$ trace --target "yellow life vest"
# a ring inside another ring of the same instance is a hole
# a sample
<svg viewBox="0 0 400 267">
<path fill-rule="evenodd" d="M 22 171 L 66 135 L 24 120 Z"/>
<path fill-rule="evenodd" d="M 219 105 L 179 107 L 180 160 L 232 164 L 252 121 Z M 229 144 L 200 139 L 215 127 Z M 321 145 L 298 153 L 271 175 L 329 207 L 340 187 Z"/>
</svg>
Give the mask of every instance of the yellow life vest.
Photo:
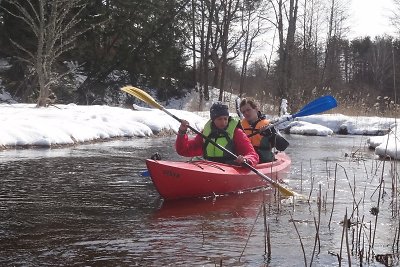
<svg viewBox="0 0 400 267">
<path fill-rule="evenodd" d="M 203 133 L 207 138 L 212 140 L 221 146 L 225 148 L 235 154 L 233 138 L 235 130 L 239 123 L 239 120 L 229 117 L 228 127 L 224 130 L 216 129 L 215 126 L 212 126 L 212 121 L 210 120 L 204 125 Z M 220 162 L 226 162 L 230 160 L 235 159 L 234 158 L 205 139 L 203 147 L 203 156 L 205 159 Z"/>
</svg>

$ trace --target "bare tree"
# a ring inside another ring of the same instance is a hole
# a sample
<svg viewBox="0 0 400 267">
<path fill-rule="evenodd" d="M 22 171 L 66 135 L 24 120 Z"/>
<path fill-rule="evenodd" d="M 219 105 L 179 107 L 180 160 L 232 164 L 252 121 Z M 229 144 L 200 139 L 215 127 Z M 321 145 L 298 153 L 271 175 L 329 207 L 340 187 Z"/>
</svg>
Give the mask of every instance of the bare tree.
<svg viewBox="0 0 400 267">
<path fill-rule="evenodd" d="M 55 74 L 53 71 L 54 64 L 61 55 L 74 47 L 77 37 L 89 29 L 79 31 L 77 26 L 80 22 L 79 15 L 85 6 L 84 0 L 24 0 L 20 1 L 16 0 L 4 0 L 15 7 L 15 11 L 10 9 L 5 9 L 5 11 L 23 21 L 34 35 L 36 40 L 35 52 L 12 40 L 11 41 L 15 46 L 22 50 L 24 55 L 19 58 L 33 67 L 36 73 L 39 87 L 39 94 L 37 102 L 37 107 L 46 106 L 48 103 L 52 85 L 67 73 Z"/>
<path fill-rule="evenodd" d="M 239 92 L 240 98 L 244 92 L 245 81 L 247 74 L 247 70 L 248 64 L 250 57 L 254 51 L 254 42 L 257 37 L 265 32 L 262 26 L 261 26 L 264 20 L 261 15 L 263 7 L 264 7 L 262 2 L 248 0 L 243 2 L 241 25 L 242 31 L 244 34 L 244 40 L 242 44 L 243 45 L 241 74 Z"/>
<path fill-rule="evenodd" d="M 193 81 L 195 85 L 195 88 L 198 89 L 197 85 L 197 81 L 196 68 L 197 70 L 196 61 L 196 17 L 196 7 L 195 0 L 192 0 L 191 3 L 191 20 L 192 24 L 191 25 L 192 29 L 191 33 L 192 33 L 191 37 L 192 45 L 192 59 L 193 63 L 192 67 L 193 71 Z"/>
<path fill-rule="evenodd" d="M 208 13 L 209 15 L 207 23 L 207 30 L 205 47 L 204 54 L 204 62 L 203 60 L 204 66 L 203 68 L 204 72 L 204 96 L 205 100 L 209 101 L 209 92 L 208 87 L 209 81 L 208 77 L 210 66 L 209 68 L 210 52 L 210 48 L 211 40 L 213 32 L 212 30 L 213 26 L 213 20 L 214 14 L 216 11 L 216 0 L 211 0 L 208 4 Z"/>
<path fill-rule="evenodd" d="M 400 34 L 400 0 L 392 0 L 393 4 L 394 4 L 394 8 L 392 12 L 392 14 L 390 18 L 392 24 L 396 29 L 398 34 L 399 32 Z"/>
<path fill-rule="evenodd" d="M 220 102 L 223 96 L 225 81 L 225 75 L 228 62 L 237 56 L 237 54 L 230 58 L 229 53 L 233 51 L 237 46 L 239 42 L 243 36 L 243 32 L 236 36 L 232 34 L 233 28 L 233 24 L 238 20 L 237 13 L 240 7 L 240 0 L 221 0 L 222 14 L 222 20 L 219 26 L 218 30 L 220 34 L 221 46 L 221 60 L 222 62 L 220 72 L 220 77 L 219 90 L 220 88 L 219 97 Z"/>
<path fill-rule="evenodd" d="M 241 17 L 238 15 L 242 0 L 201 0 L 193 2 L 192 8 L 192 33 L 191 40 L 187 43 L 194 42 L 190 45 L 185 46 L 193 51 L 193 62 L 199 61 L 195 64 L 197 77 L 200 100 L 199 107 L 202 108 L 202 99 L 209 100 L 209 93 L 208 89 L 209 85 L 220 88 L 219 98 L 222 99 L 225 73 L 228 63 L 234 59 L 239 55 L 238 50 L 239 41 L 244 37 L 238 26 Z"/>
<path fill-rule="evenodd" d="M 384 89 L 385 82 L 389 81 L 393 74 L 392 57 L 392 40 L 384 38 L 375 38 L 375 44 L 369 53 L 369 61 L 372 71 L 372 75 L 374 82 L 377 86 L 379 91 L 383 93 Z"/>
<path fill-rule="evenodd" d="M 289 95 L 292 88 L 292 63 L 295 44 L 295 40 L 296 26 L 298 14 L 298 0 L 289 0 L 289 6 L 287 6 L 287 1 L 279 0 L 269 0 L 273 5 L 274 10 L 276 19 L 275 25 L 278 31 L 279 44 L 278 53 L 279 60 L 277 69 L 278 77 L 278 91 L 280 96 L 287 99 Z"/>
<path fill-rule="evenodd" d="M 324 0 L 303 0 L 300 7 L 299 20 L 301 17 L 301 23 L 299 23 L 300 30 L 298 35 L 299 41 L 299 60 L 298 65 L 294 66 L 297 68 L 296 75 L 297 73 L 296 82 L 297 86 L 302 89 L 301 95 L 306 99 L 309 98 L 313 90 L 320 81 L 319 72 L 321 59 L 320 52 L 320 47 L 323 47 L 324 38 L 319 38 L 319 36 L 325 36 L 325 28 L 321 22 L 324 15 L 324 7 L 325 3 Z"/>
<path fill-rule="evenodd" d="M 216 0 L 201 0 L 199 1 L 192 1 L 192 44 L 190 48 L 193 53 L 193 69 L 198 68 L 197 74 L 198 86 L 196 85 L 199 91 L 200 100 L 199 104 L 199 108 L 202 109 L 203 96 L 205 100 L 209 100 L 209 92 L 208 88 L 209 80 L 210 63 L 212 35 L 215 35 L 214 15 L 216 12 Z M 195 64 L 198 57 L 199 63 Z"/>
<path fill-rule="evenodd" d="M 200 98 L 199 105 L 199 109 L 201 110 L 204 93 L 203 87 L 204 75 L 204 70 L 203 72 L 205 56 L 204 58 L 205 51 L 204 53 L 205 47 L 204 49 L 205 45 L 204 39 L 205 33 L 206 10 L 205 5 L 203 0 L 201 0 L 199 6 L 200 11 L 201 15 L 200 20 L 200 29 L 198 30 L 199 34 L 200 57 L 199 70 L 199 94 Z"/>
<path fill-rule="evenodd" d="M 348 17 L 347 12 L 347 7 L 348 5 L 347 0 L 331 0 L 329 11 L 328 26 L 327 37 L 325 51 L 325 56 L 324 63 L 322 71 L 321 79 L 321 83 L 325 83 L 325 86 L 331 86 L 330 81 L 338 76 L 337 70 L 340 63 L 339 60 L 340 56 L 337 51 L 340 49 L 338 40 L 342 39 L 343 35 L 347 30 L 345 23 Z"/>
</svg>

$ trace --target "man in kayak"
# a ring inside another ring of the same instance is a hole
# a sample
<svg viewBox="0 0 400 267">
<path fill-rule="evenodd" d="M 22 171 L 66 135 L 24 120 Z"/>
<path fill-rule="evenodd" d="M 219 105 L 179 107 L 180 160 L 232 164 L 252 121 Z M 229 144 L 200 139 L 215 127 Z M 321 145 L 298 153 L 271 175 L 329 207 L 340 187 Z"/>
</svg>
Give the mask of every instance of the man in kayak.
<svg viewBox="0 0 400 267">
<path fill-rule="evenodd" d="M 259 158 L 250 141 L 242 129 L 239 120 L 236 119 L 229 116 L 228 106 L 220 102 L 215 102 L 210 109 L 210 119 L 205 125 L 202 133 L 208 138 L 204 140 L 200 134 L 196 135 L 194 139 L 189 139 L 187 133 L 189 122 L 182 120 L 178 133 L 176 141 L 176 150 L 179 155 L 188 157 L 201 156 L 208 160 L 224 163 L 232 164 L 241 164 L 245 162 L 253 166 L 258 165 Z M 211 143 L 210 143 L 209 139 L 211 139 L 234 154 L 238 155 L 236 160 L 230 155 L 226 153 Z"/>
<path fill-rule="evenodd" d="M 262 115 L 254 99 L 248 99 L 244 98 L 240 103 L 240 111 L 244 117 L 241 121 L 241 124 L 243 128 L 245 133 L 249 136 L 251 142 L 259 156 L 260 163 L 270 162 L 274 160 L 274 155 L 272 150 L 274 139 L 273 129 L 265 130 L 270 123 L 268 119 L 266 119 L 265 115 Z M 252 134 L 257 132 L 257 134 Z"/>
</svg>

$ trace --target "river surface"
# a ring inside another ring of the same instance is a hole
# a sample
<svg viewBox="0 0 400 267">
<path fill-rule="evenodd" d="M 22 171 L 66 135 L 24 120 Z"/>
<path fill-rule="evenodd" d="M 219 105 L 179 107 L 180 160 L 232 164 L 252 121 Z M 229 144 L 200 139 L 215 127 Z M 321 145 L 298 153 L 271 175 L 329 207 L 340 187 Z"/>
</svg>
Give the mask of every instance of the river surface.
<svg viewBox="0 0 400 267">
<path fill-rule="evenodd" d="M 182 200 L 165 202 L 159 195 L 149 178 L 141 175 L 145 170 L 145 160 L 158 151 L 165 160 L 188 160 L 177 155 L 174 150 L 174 137 L 150 138 L 121 140 L 56 149 L 23 149 L 0 151 L 0 266 L 310 266 L 338 266 L 341 255 L 343 266 L 360 265 L 360 257 L 364 266 L 384 266 L 375 260 L 374 255 L 398 252 L 398 243 L 394 246 L 399 226 L 397 197 L 392 197 L 392 176 L 397 177 L 396 163 L 378 160 L 366 146 L 367 137 L 355 136 L 314 137 L 291 135 L 286 137 L 290 143 L 287 153 L 292 159 L 291 173 L 285 183 L 290 189 L 304 195 L 311 200 L 294 201 L 277 199 L 274 189 L 213 198 Z M 351 224 L 347 231 L 342 222 L 346 212 Z M 266 232 L 264 224 L 269 230 L 269 242 L 265 241 Z M 383 176 L 385 181 L 381 191 L 378 184 Z M 319 213 L 317 198 L 321 195 L 321 208 Z M 270 243 L 270 256 L 265 255 Z M 372 211 L 379 208 L 378 216 Z"/>
</svg>

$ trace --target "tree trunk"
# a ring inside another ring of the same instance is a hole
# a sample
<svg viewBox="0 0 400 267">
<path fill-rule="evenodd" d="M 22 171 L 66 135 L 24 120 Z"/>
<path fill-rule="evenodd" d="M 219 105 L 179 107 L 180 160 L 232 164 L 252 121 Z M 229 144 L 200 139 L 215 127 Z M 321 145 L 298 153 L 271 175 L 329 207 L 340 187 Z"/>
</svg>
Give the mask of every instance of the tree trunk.
<svg viewBox="0 0 400 267">
<path fill-rule="evenodd" d="M 205 22 L 205 16 L 206 16 L 205 12 L 204 1 L 200 1 L 201 13 L 201 21 L 200 42 L 200 53 L 199 74 L 199 110 L 202 110 L 204 93 L 204 65 L 204 42 Z"/>
<path fill-rule="evenodd" d="M 249 58 L 248 51 L 249 42 L 250 26 L 250 10 L 248 10 L 246 28 L 242 27 L 242 31 L 245 31 L 245 37 L 243 54 L 240 80 L 239 93 L 239 97 L 241 98 L 243 94 L 245 81 L 247 74 L 247 63 Z M 244 23 L 244 15 L 242 18 L 242 23 Z"/>
<path fill-rule="evenodd" d="M 28 0 L 5 0 L 15 7 L 13 10 L 3 9 L 8 13 L 20 19 L 26 24 L 27 28 L 36 39 L 35 51 L 31 48 L 26 48 L 15 42 L 11 41 L 14 45 L 24 52 L 27 56 L 23 58 L 25 62 L 34 67 L 36 72 L 39 90 L 39 95 L 37 101 L 37 107 L 46 106 L 50 92 L 50 86 L 66 74 L 54 76 L 52 72 L 53 65 L 60 56 L 73 48 L 77 37 L 89 29 L 80 29 L 76 26 L 80 23 L 79 15 L 85 6 L 80 0 L 61 0 L 55 1 L 39 0 L 34 5 Z"/>
<path fill-rule="evenodd" d="M 196 9 L 195 2 L 196 1 L 192 0 L 192 7 L 191 5 L 192 11 L 191 17 L 192 19 L 192 51 L 193 51 L 192 56 L 192 60 L 193 64 L 192 67 L 193 74 L 192 72 L 193 78 L 193 83 L 196 89 L 198 89 L 197 86 L 197 81 L 196 68 L 197 70 L 196 61 L 196 32 L 195 28 L 196 26 L 195 11 Z"/>
<path fill-rule="evenodd" d="M 38 26 L 39 26 L 37 50 L 36 55 L 36 59 L 35 70 L 38 78 L 39 92 L 39 96 L 37 102 L 37 107 L 42 107 L 46 106 L 46 101 L 49 95 L 49 77 L 47 76 L 51 74 L 51 66 L 47 66 L 48 55 L 45 46 L 45 33 L 46 29 L 45 20 L 45 10 L 43 1 L 39 1 L 39 16 L 40 20 Z"/>
<path fill-rule="evenodd" d="M 209 83 L 209 63 L 210 55 L 209 57 L 210 51 L 210 41 L 212 33 L 212 24 L 215 8 L 215 0 L 211 0 L 211 1 L 208 14 L 209 14 L 207 30 L 206 41 L 204 55 L 204 97 L 207 102 L 209 99 L 209 91 L 208 87 Z"/>
<path fill-rule="evenodd" d="M 221 43 L 221 48 L 222 52 L 221 59 L 221 70 L 220 81 L 219 101 L 222 101 L 223 97 L 225 78 L 226 68 L 228 60 L 227 61 L 228 54 L 229 36 L 229 32 L 232 20 L 234 14 L 237 10 L 238 4 L 238 0 L 225 0 L 227 1 L 223 1 L 223 11 L 224 9 L 223 16 L 222 26 Z M 237 2 L 234 4 L 235 1 Z"/>
</svg>

